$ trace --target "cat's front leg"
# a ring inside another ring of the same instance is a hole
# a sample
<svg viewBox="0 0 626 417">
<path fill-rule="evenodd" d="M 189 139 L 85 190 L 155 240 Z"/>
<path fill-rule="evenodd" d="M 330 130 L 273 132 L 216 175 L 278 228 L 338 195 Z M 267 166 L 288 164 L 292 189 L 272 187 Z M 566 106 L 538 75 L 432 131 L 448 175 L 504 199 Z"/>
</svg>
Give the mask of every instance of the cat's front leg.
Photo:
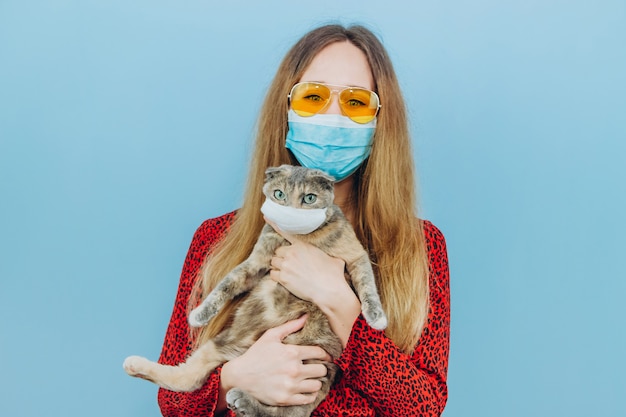
<svg viewBox="0 0 626 417">
<path fill-rule="evenodd" d="M 363 316 L 371 327 L 378 330 L 384 330 L 387 326 L 387 318 L 382 306 L 376 286 L 375 277 L 368 256 L 364 255 L 347 266 L 353 286 L 361 303 L 361 307 Z"/>
<path fill-rule="evenodd" d="M 199 306 L 192 310 L 188 318 L 189 324 L 193 327 L 200 327 L 206 325 L 224 306 L 227 302 L 236 296 L 246 291 L 251 287 L 250 282 L 250 275 L 257 275 L 259 272 L 250 267 L 248 259 L 231 271 L 208 295 Z"/>
<path fill-rule="evenodd" d="M 202 303 L 191 312 L 189 316 L 189 322 L 192 327 L 200 327 L 206 325 L 224 306 L 227 302 L 235 297 L 248 291 L 257 284 L 259 279 L 266 275 L 270 267 L 270 261 L 277 247 L 281 246 L 286 241 L 266 225 L 261 234 L 250 256 L 226 275 L 202 302 Z"/>
</svg>

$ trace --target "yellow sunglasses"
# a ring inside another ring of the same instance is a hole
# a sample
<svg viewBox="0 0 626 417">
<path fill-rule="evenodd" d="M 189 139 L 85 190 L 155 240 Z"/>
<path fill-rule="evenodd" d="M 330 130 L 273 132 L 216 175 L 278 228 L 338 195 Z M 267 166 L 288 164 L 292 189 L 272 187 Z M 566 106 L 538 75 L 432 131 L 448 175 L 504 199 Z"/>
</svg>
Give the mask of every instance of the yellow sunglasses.
<svg viewBox="0 0 626 417">
<path fill-rule="evenodd" d="M 339 105 L 343 114 L 355 122 L 363 124 L 372 121 L 376 116 L 381 106 L 378 95 L 374 92 L 366 89 L 355 87 L 333 85 L 313 82 L 300 82 L 293 86 L 288 97 L 291 109 L 300 116 L 305 117 L 309 117 L 319 113 L 326 109 L 331 101 L 331 96 L 335 93 L 338 95 Z"/>
</svg>

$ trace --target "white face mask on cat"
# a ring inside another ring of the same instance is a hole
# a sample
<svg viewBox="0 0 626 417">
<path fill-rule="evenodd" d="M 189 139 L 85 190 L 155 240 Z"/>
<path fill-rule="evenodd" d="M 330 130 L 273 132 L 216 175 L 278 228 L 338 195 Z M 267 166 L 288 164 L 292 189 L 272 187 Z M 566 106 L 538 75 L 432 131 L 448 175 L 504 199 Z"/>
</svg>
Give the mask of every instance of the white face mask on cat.
<svg viewBox="0 0 626 417">
<path fill-rule="evenodd" d="M 293 234 L 307 234 L 312 232 L 321 226 L 326 219 L 326 208 L 320 209 L 300 209 L 281 205 L 267 198 L 261 208 L 262 212 L 267 219 L 274 223 L 283 231 Z"/>
</svg>

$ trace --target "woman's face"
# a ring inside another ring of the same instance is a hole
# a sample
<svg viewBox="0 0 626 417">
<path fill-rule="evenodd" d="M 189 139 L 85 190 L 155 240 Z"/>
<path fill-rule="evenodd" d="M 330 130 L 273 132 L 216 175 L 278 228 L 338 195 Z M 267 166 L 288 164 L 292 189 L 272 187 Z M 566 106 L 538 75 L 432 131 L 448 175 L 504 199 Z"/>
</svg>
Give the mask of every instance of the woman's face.
<svg viewBox="0 0 626 417">
<path fill-rule="evenodd" d="M 308 81 L 343 86 L 361 87 L 370 90 L 374 90 L 374 82 L 370 66 L 364 53 L 350 42 L 347 41 L 343 42 L 338 42 L 328 45 L 316 55 L 309 66 L 304 72 L 299 82 Z M 342 114 L 337 99 L 335 95 L 331 101 L 330 105 L 325 109 L 324 113 L 331 114 Z"/>
</svg>

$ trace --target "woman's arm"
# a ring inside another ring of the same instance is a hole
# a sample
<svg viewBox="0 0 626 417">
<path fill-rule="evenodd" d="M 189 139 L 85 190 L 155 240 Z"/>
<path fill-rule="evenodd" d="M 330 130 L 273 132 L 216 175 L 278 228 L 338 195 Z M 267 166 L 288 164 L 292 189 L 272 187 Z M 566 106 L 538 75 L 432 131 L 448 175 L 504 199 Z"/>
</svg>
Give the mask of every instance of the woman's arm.
<svg viewBox="0 0 626 417">
<path fill-rule="evenodd" d="M 361 310 L 361 305 L 357 297 L 344 276 L 345 264 L 343 260 L 331 257 L 317 247 L 302 241 L 296 236 L 278 232 L 289 241 L 290 245 L 279 247 L 272 258 L 270 276 L 273 280 L 281 284 L 297 297 L 310 301 L 317 305 L 328 318 L 331 328 L 341 341 L 345 349 L 353 325 Z"/>
<path fill-rule="evenodd" d="M 430 309 L 427 324 L 413 354 L 409 356 L 401 351 L 383 332 L 372 329 L 362 317 L 358 318 L 353 328 L 347 346 L 342 355 L 336 362 L 344 372 L 343 383 L 366 397 L 378 416 L 440 416 L 447 400 L 447 374 L 449 342 L 450 309 L 449 272 L 445 240 L 440 231 L 430 223 L 425 222 L 424 227 L 428 249 L 430 268 Z"/>
<path fill-rule="evenodd" d="M 370 327 L 356 309 L 359 305 L 353 292 L 346 292 L 342 261 L 331 258 L 317 248 L 302 242 L 292 236 L 286 236 L 292 245 L 279 248 L 272 260 L 272 270 L 269 275 L 297 296 L 315 302 L 328 316 L 333 329 L 340 337 L 345 348 L 341 356 L 336 362 L 343 371 L 343 377 L 333 388 L 326 401 L 321 403 L 315 415 L 335 415 L 343 410 L 359 408 L 369 409 L 378 416 L 440 416 L 447 400 L 447 372 L 449 341 L 450 308 L 449 291 L 449 273 L 445 240 L 440 231 L 429 222 L 424 222 L 424 230 L 428 251 L 430 270 L 429 284 L 430 306 L 428 321 L 412 356 L 405 354 L 385 334 Z"/>
<path fill-rule="evenodd" d="M 172 314 L 167 330 L 159 362 L 164 364 L 175 365 L 185 361 L 193 347 L 190 337 L 187 319 L 187 304 L 195 281 L 205 258 L 210 249 L 224 233 L 231 221 L 234 213 L 230 213 L 224 216 L 204 222 L 197 230 L 192 240 L 183 268 Z M 188 416 L 199 417 L 209 417 L 214 416 L 219 397 L 219 388 L 221 368 L 217 368 L 211 375 L 203 387 L 196 391 L 188 393 L 174 392 L 160 388 L 158 394 L 158 402 L 163 416 L 168 417 Z"/>
</svg>

